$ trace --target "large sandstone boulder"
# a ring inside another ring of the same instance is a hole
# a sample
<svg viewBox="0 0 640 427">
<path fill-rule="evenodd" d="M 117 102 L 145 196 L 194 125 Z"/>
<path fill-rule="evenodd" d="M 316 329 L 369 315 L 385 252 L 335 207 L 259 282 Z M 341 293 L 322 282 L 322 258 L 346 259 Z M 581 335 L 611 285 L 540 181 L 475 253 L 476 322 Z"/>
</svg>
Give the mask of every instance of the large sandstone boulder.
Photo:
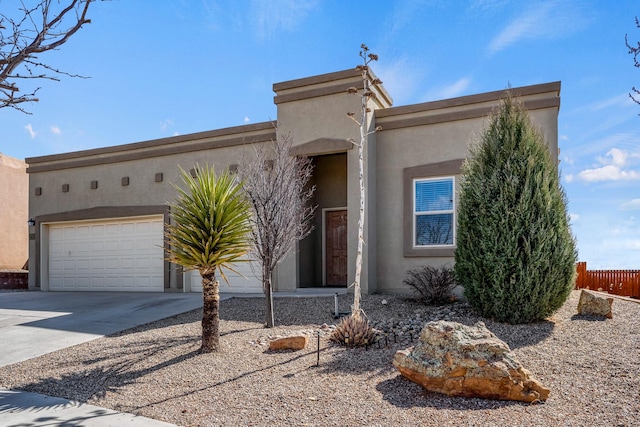
<svg viewBox="0 0 640 427">
<path fill-rule="evenodd" d="M 607 297 L 602 297 L 582 289 L 577 309 L 579 315 L 586 315 L 603 316 L 612 319 L 612 308 L 613 298 Z"/>
<path fill-rule="evenodd" d="M 456 322 L 438 321 L 427 323 L 421 332 L 419 341 L 416 346 L 396 352 L 393 363 L 403 376 L 431 391 L 453 396 L 474 397 L 503 400 L 513 400 L 527 402 L 536 402 L 546 400 L 550 391 L 538 381 L 517 361 L 507 344 L 499 339 L 480 322 L 471 327 Z"/>
</svg>

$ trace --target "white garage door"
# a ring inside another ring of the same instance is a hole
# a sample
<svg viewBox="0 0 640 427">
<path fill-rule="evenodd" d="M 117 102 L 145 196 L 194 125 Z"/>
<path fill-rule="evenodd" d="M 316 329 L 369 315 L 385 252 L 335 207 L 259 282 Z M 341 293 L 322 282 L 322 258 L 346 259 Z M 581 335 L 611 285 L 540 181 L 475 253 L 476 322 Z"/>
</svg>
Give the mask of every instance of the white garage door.
<svg viewBox="0 0 640 427">
<path fill-rule="evenodd" d="M 233 268 L 241 274 L 237 274 L 227 269 L 224 270 L 229 283 L 228 285 L 216 270 L 216 277 L 220 284 L 220 292 L 229 293 L 263 293 L 262 286 L 259 263 L 253 261 L 251 262 L 241 262 L 233 264 Z M 202 292 L 202 279 L 198 271 L 190 271 L 185 274 L 185 281 L 190 284 L 192 292 Z"/>
<path fill-rule="evenodd" d="M 163 216 L 152 217 L 136 217 L 105 220 L 59 223 L 49 224 L 49 289 L 57 291 L 145 291 L 164 292 Z"/>
</svg>

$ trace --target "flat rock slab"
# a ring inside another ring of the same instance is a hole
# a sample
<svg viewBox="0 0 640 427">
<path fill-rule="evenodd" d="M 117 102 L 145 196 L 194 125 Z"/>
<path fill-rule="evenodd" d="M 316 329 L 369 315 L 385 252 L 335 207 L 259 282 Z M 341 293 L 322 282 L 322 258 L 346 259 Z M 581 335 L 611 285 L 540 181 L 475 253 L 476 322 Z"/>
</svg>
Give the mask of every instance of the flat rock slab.
<svg viewBox="0 0 640 427">
<path fill-rule="evenodd" d="M 491 333 L 481 321 L 471 327 L 456 322 L 438 321 L 427 323 L 421 332 L 418 344 L 405 350 L 398 351 L 394 357 L 393 364 L 403 376 L 431 391 L 445 394 L 451 396 L 474 397 L 501 400 L 511 400 L 527 402 L 537 402 L 547 400 L 550 391 L 531 375 L 513 355 L 508 345 Z"/>
<path fill-rule="evenodd" d="M 585 315 L 602 316 L 611 319 L 612 317 L 612 310 L 613 298 L 609 297 L 603 297 L 582 289 L 577 309 L 579 315 Z"/>
<path fill-rule="evenodd" d="M 269 346 L 269 350 L 273 351 L 288 350 L 300 350 L 306 348 L 309 340 L 308 336 L 302 335 L 295 335 L 276 339 L 270 342 Z"/>
</svg>

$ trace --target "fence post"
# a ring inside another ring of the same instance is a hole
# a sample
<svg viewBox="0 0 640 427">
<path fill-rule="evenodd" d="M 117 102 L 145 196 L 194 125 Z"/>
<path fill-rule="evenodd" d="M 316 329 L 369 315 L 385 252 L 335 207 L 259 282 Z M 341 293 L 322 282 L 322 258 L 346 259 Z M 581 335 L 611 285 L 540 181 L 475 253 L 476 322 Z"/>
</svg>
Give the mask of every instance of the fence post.
<svg viewBox="0 0 640 427">
<path fill-rule="evenodd" d="M 587 263 L 585 262 L 578 262 L 576 265 L 577 274 L 576 279 L 575 289 L 579 289 L 584 288 L 585 284 L 587 268 Z"/>
</svg>

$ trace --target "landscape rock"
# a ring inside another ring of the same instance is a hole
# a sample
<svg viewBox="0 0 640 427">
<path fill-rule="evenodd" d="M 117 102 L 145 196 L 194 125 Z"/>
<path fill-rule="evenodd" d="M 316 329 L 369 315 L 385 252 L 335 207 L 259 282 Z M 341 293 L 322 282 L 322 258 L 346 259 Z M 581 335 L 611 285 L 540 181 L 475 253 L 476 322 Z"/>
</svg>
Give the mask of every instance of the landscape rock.
<svg viewBox="0 0 640 427">
<path fill-rule="evenodd" d="M 612 308 L 613 298 L 602 297 L 583 289 L 581 292 L 577 309 L 579 315 L 589 315 L 602 316 L 612 319 Z"/>
<path fill-rule="evenodd" d="M 273 351 L 288 350 L 299 350 L 304 349 L 307 345 L 309 340 L 308 336 L 300 334 L 302 335 L 297 335 L 279 338 L 276 339 L 270 342 L 269 346 L 269 350 Z"/>
<path fill-rule="evenodd" d="M 502 400 L 512 400 L 532 403 L 547 400 L 550 391 L 531 375 L 513 355 L 508 345 L 487 329 L 482 321 L 471 327 L 455 322 L 441 320 L 427 323 L 421 331 L 418 345 L 396 352 L 393 363 L 402 375 L 430 391 L 441 393 L 451 396 L 474 397 Z"/>
</svg>

